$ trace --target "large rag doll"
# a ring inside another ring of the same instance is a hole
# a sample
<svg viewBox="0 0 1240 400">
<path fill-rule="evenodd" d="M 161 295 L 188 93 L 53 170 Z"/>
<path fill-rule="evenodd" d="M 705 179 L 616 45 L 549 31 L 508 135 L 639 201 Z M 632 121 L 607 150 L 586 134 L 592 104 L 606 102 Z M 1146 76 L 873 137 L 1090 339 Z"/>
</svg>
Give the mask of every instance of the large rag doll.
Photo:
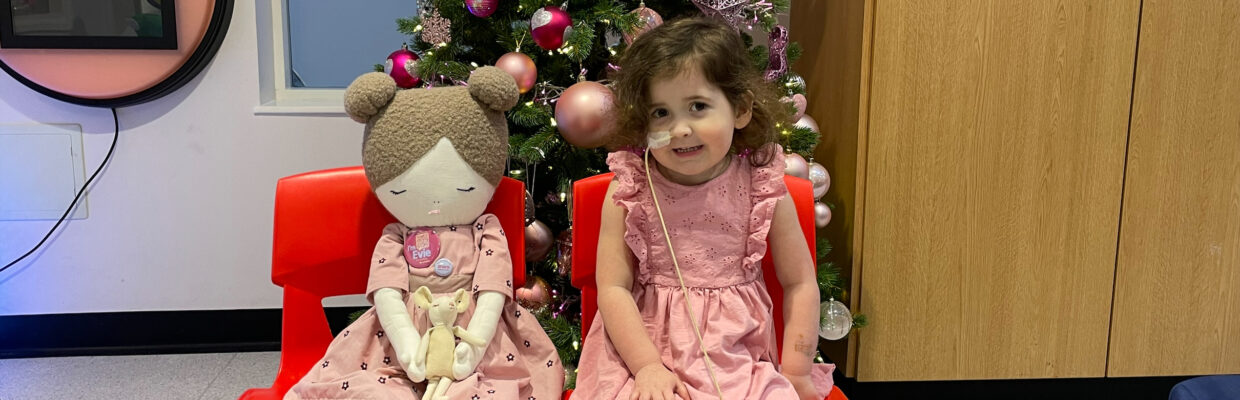
<svg viewBox="0 0 1240 400">
<path fill-rule="evenodd" d="M 505 234 L 494 214 L 482 214 L 498 185 L 508 157 L 508 134 L 504 112 L 517 103 L 519 93 L 512 76 L 494 67 L 481 67 L 468 79 L 468 86 L 399 90 L 391 77 L 377 72 L 358 77 L 345 92 L 346 111 L 353 119 L 366 124 L 362 159 L 369 182 L 383 205 L 399 221 L 386 226 L 373 255 L 366 294 L 373 307 L 334 338 L 322 360 L 286 395 L 286 399 L 432 399 L 425 395 L 428 364 L 432 365 L 437 384 L 444 378 L 443 365 L 451 364 L 451 381 L 441 399 L 559 399 L 565 372 L 556 351 L 534 316 L 513 301 L 512 268 Z M 423 334 L 433 327 L 426 311 L 417 307 L 413 290 L 425 286 L 434 299 L 419 298 L 426 305 L 464 290 L 470 297 L 459 303 L 462 310 L 455 321 L 439 322 L 455 326 L 456 337 L 471 338 L 455 344 L 455 349 L 425 349 L 430 346 L 453 346 L 447 339 L 421 343 Z"/>
</svg>

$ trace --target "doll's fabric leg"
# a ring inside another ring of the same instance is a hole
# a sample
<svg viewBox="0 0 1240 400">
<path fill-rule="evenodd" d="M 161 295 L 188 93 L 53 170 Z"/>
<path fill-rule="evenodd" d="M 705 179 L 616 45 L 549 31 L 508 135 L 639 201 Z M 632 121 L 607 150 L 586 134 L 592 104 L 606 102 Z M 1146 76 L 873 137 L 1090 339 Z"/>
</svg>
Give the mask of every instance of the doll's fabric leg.
<svg viewBox="0 0 1240 400">
<path fill-rule="evenodd" d="M 446 393 L 452 381 L 451 377 L 442 377 L 436 386 L 431 399 L 436 400 L 448 400 Z M 429 386 L 428 388 L 428 394 L 429 392 Z"/>
<path fill-rule="evenodd" d="M 422 398 L 425 400 L 431 400 L 435 399 L 435 393 L 438 385 L 438 381 L 433 379 L 427 379 L 427 385 Z"/>
</svg>

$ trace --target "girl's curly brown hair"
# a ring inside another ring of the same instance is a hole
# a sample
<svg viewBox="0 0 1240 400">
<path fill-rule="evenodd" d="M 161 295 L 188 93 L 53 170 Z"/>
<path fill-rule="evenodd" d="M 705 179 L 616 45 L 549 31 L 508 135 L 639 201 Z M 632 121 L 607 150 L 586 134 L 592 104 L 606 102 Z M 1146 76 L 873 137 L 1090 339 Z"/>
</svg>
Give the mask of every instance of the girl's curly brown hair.
<svg viewBox="0 0 1240 400">
<path fill-rule="evenodd" d="M 738 105 L 753 101 L 752 118 L 746 127 L 737 130 L 733 137 L 731 153 L 751 153 L 747 158 L 753 166 L 764 166 L 774 158 L 774 146 L 765 146 L 777 141 L 776 123 L 787 119 L 787 110 L 778 100 L 774 86 L 768 83 L 750 61 L 743 39 L 734 28 L 708 18 L 696 17 L 667 22 L 639 36 L 625 51 L 619 62 L 619 70 L 615 76 L 615 92 L 618 117 L 617 128 L 609 147 L 615 149 L 628 147 L 645 148 L 648 131 L 649 86 L 652 79 L 673 77 L 691 68 L 698 68 L 705 79 L 717 86 L 725 95 L 735 111 Z"/>
</svg>

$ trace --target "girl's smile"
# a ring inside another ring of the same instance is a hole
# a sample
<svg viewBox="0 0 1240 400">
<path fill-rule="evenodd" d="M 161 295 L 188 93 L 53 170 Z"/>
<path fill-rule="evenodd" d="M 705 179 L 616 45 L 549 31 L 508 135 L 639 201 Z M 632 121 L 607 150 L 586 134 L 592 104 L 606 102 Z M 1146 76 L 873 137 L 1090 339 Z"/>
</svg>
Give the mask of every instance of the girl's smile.
<svg viewBox="0 0 1240 400">
<path fill-rule="evenodd" d="M 666 131 L 669 135 L 668 146 L 651 147 L 651 154 L 658 163 L 658 170 L 671 181 L 683 185 L 694 185 L 706 182 L 722 173 L 728 164 L 734 132 L 746 126 L 752 115 L 752 107 L 747 104 L 739 108 L 730 103 L 723 92 L 704 77 L 699 67 L 690 65 L 674 76 L 651 79 L 648 91 L 650 97 L 649 122 L 648 131 L 660 136 Z"/>
</svg>

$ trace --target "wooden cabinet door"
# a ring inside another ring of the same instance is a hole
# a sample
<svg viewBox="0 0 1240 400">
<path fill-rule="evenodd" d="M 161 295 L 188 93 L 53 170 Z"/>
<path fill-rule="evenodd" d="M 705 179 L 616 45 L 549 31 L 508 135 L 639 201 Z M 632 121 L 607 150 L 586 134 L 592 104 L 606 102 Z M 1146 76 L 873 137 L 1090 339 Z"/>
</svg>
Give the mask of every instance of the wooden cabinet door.
<svg viewBox="0 0 1240 400">
<path fill-rule="evenodd" d="M 1118 260 L 1108 374 L 1114 376 L 1240 374 L 1240 1 L 1198 0 L 1145 0 L 1142 14 Z"/>
<path fill-rule="evenodd" d="M 872 324 L 857 333 L 859 380 L 937 380 L 1104 376 L 1133 70 L 1140 0 L 1098 0 L 1060 1 L 874 0 L 868 142 L 860 268 L 859 311 L 867 314 Z"/>
</svg>

